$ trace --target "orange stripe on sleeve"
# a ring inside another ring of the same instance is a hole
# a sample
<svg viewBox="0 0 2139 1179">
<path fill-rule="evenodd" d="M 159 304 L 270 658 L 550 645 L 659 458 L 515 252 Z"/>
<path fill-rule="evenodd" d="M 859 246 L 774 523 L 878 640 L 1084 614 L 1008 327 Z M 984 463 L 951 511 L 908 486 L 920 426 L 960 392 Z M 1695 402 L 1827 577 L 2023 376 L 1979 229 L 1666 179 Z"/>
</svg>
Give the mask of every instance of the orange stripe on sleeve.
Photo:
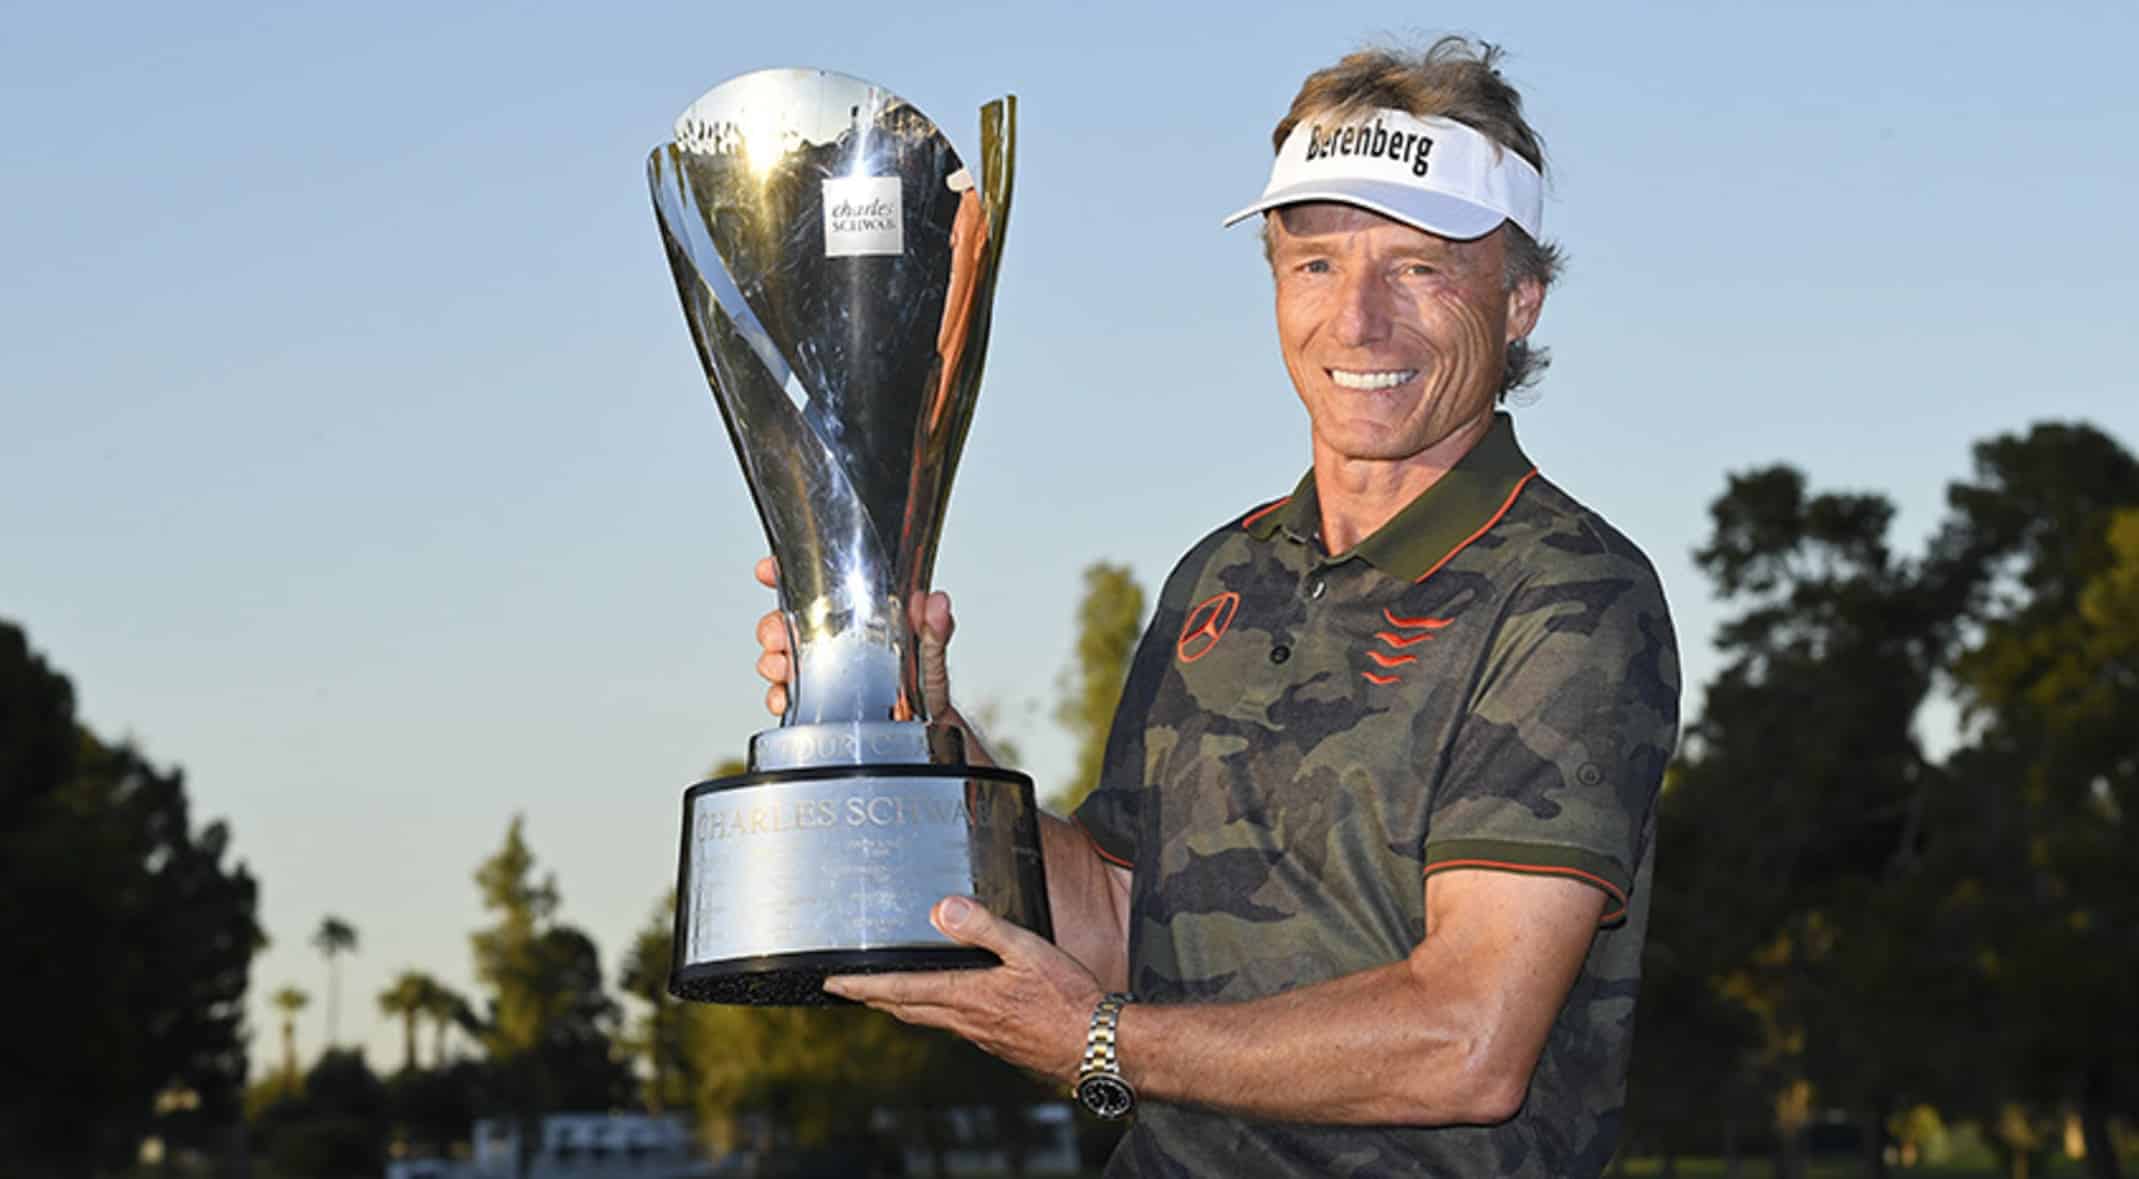
<svg viewBox="0 0 2139 1179">
<path fill-rule="evenodd" d="M 1133 862 L 1111 854 L 1103 847 L 1080 820 L 1072 819 L 1072 823 L 1085 838 L 1093 850 L 1102 860 L 1125 869 L 1133 870 L 1134 866 Z"/>
</svg>

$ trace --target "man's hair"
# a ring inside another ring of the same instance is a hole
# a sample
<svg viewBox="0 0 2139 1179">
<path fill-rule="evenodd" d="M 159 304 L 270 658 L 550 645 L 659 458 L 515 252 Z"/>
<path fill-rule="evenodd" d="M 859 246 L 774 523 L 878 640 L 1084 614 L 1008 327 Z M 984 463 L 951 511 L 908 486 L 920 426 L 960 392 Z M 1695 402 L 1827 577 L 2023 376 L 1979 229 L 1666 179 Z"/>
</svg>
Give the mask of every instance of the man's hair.
<svg viewBox="0 0 2139 1179">
<path fill-rule="evenodd" d="M 1496 68 L 1503 54 L 1499 47 L 1452 34 L 1438 39 L 1421 53 L 1380 46 L 1359 50 L 1308 76 L 1272 135 L 1273 149 L 1280 149 L 1297 124 L 1309 116 L 1343 117 L 1383 108 L 1401 109 L 1422 117 L 1443 117 L 1470 126 L 1546 173 L 1542 139 L 1523 117 L 1520 94 Z M 1536 240 L 1511 220 L 1503 223 L 1506 245 L 1506 282 L 1509 289 L 1529 280 L 1548 290 L 1564 269 L 1564 253 L 1554 242 Z M 1501 396 L 1535 383 L 1549 363 L 1549 351 L 1519 339 L 1507 345 L 1501 384 Z M 1267 221 L 1264 234 L 1266 255 L 1270 242 Z"/>
</svg>

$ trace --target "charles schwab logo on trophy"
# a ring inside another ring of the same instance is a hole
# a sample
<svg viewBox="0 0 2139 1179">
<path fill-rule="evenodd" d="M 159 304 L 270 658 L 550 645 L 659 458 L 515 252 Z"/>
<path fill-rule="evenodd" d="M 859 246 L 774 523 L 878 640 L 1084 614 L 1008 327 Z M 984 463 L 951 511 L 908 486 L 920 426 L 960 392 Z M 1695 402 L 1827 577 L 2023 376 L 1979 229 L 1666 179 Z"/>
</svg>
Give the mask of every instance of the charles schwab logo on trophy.
<svg viewBox="0 0 2139 1179">
<path fill-rule="evenodd" d="M 1016 103 L 1007 97 L 983 107 L 978 181 L 930 119 L 874 83 L 822 71 L 781 68 L 733 78 L 694 102 L 648 161 L 654 206 L 685 314 L 778 565 L 795 670 L 783 723 L 752 738 L 749 773 L 697 784 L 686 791 L 672 992 L 685 998 L 732 1003 L 819 1003 L 827 973 L 992 965 L 993 955 L 945 939 L 927 920 L 940 896 L 961 892 L 1041 935 L 1051 935 L 1031 779 L 1013 771 L 967 764 L 957 731 L 929 723 L 907 604 L 927 589 L 956 462 L 978 391 L 1011 189 Z"/>
<path fill-rule="evenodd" d="M 900 178 L 866 176 L 828 178 L 823 183 L 823 202 L 825 214 L 825 251 L 827 256 L 849 256 L 861 254 L 903 254 L 903 219 Z"/>
</svg>

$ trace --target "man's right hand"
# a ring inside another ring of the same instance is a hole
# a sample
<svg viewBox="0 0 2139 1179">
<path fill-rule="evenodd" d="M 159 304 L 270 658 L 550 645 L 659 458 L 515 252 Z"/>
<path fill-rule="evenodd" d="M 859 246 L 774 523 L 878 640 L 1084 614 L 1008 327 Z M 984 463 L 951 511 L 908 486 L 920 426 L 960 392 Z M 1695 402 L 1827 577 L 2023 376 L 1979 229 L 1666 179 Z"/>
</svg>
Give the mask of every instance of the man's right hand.
<svg viewBox="0 0 2139 1179">
<path fill-rule="evenodd" d="M 765 699 L 767 710 L 776 717 L 784 716 L 788 706 L 788 685 L 792 677 L 791 639 L 782 612 L 777 608 L 763 615 L 756 624 L 755 633 L 761 652 L 755 666 L 757 673 L 769 683 Z M 768 555 L 759 559 L 754 568 L 754 575 L 759 584 L 777 590 L 778 570 L 776 559 Z"/>
</svg>

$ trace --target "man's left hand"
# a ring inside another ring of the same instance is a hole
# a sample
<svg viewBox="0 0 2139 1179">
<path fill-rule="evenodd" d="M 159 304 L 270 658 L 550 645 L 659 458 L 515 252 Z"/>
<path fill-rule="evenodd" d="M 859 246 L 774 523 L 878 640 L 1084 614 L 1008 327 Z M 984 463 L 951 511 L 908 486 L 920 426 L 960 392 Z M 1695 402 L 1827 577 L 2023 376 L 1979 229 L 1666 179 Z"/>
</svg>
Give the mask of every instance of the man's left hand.
<svg viewBox="0 0 2139 1179">
<path fill-rule="evenodd" d="M 1046 940 L 992 914 L 970 898 L 955 896 L 940 901 L 931 912 L 932 923 L 949 938 L 993 952 L 1003 961 L 999 967 L 971 970 L 836 976 L 826 980 L 825 991 L 886 1012 L 905 1022 L 947 1029 L 1019 1068 L 1068 1084 L 1076 1074 L 1091 1013 L 1104 992 L 1097 979 L 1078 962 Z"/>
</svg>

